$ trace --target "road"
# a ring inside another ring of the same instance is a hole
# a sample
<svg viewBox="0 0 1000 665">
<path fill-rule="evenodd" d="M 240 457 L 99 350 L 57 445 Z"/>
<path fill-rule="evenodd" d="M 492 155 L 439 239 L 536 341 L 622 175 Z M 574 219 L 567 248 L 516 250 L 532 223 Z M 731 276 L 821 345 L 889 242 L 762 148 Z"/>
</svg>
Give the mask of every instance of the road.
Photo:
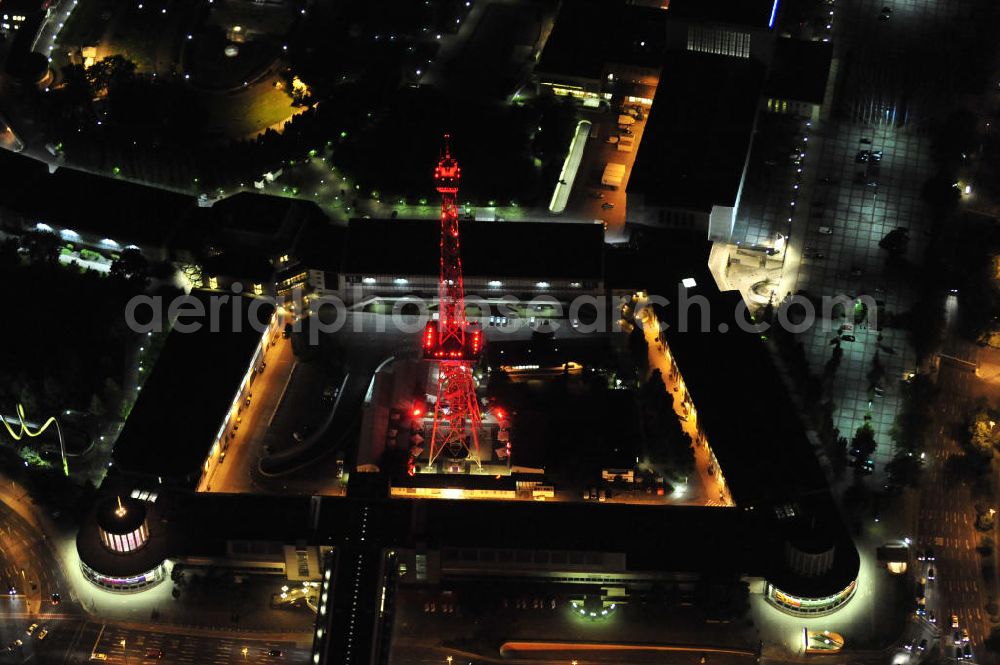
<svg viewBox="0 0 1000 665">
<path fill-rule="evenodd" d="M 917 576 L 927 576 L 929 568 L 933 567 L 935 575 L 927 584 L 927 609 L 936 615 L 944 633 L 942 644 L 949 645 L 952 632 L 946 622 L 952 613 L 957 614 L 961 626 L 969 630 L 976 662 L 986 662 L 990 657 L 982 647 L 983 639 L 990 633 L 990 622 L 984 608 L 991 592 L 983 578 L 981 567 L 984 559 L 975 551 L 981 535 L 974 526 L 976 512 L 969 488 L 948 477 L 944 466 L 950 456 L 961 454 L 958 444 L 950 435 L 953 425 L 967 416 L 973 397 L 972 384 L 976 379 L 974 374 L 956 366 L 942 364 L 938 381 L 940 406 L 935 412 L 933 444 L 928 451 L 928 462 L 918 500 L 916 519 L 917 544 L 922 548 L 931 547 L 937 559 L 933 562 L 918 563 Z M 941 655 L 952 656 L 950 647 Z"/>
<path fill-rule="evenodd" d="M 164 654 L 158 663 L 197 665 L 235 665 L 239 663 L 307 663 L 312 645 L 298 644 L 290 639 L 261 639 L 251 636 L 244 637 L 230 634 L 200 636 L 123 627 L 66 615 L 53 614 L 41 619 L 6 614 L 3 627 L 4 645 L 19 637 L 24 643 L 7 662 L 52 665 L 91 662 L 91 654 L 106 654 L 106 663 L 120 665 L 145 662 L 147 650 L 159 650 Z M 34 620 L 41 625 L 30 638 L 25 629 Z M 49 631 L 43 641 L 37 638 L 42 626 Z M 281 651 L 280 659 L 266 655 L 269 650 Z"/>
<path fill-rule="evenodd" d="M 0 502 L 0 577 L 3 581 L 3 592 L 10 586 L 14 586 L 18 593 L 15 597 L 4 600 L 7 604 L 3 609 L 20 612 L 45 612 L 49 610 L 51 594 L 63 592 L 67 587 L 58 562 L 46 542 L 46 537 L 30 525 L 5 503 Z"/>
<path fill-rule="evenodd" d="M 224 459 L 207 478 L 203 479 L 198 491 L 235 492 L 259 491 L 252 474 L 263 451 L 263 445 L 269 426 L 291 377 L 295 362 L 290 341 L 278 334 L 275 342 L 268 347 L 264 360 L 266 364 L 265 371 L 257 376 L 252 387 L 251 405 L 241 413 L 242 420 L 239 431 L 228 447 Z"/>
<path fill-rule="evenodd" d="M 973 371 L 970 365 L 942 360 L 939 365 L 937 383 L 938 393 L 932 428 L 933 437 L 928 452 L 929 461 L 922 484 L 916 517 L 918 544 L 933 547 L 936 555 L 935 579 L 928 584 L 928 608 L 946 620 L 951 613 L 957 614 L 962 627 L 968 628 L 977 662 L 996 662 L 996 657 L 981 646 L 992 626 L 985 609 L 989 596 L 996 596 L 996 583 L 984 581 L 982 570 L 984 561 L 992 565 L 991 559 L 985 559 L 975 550 L 983 535 L 975 529 L 976 502 L 967 486 L 957 483 L 945 473 L 945 464 L 950 456 L 962 453 L 959 443 L 953 436 L 957 428 L 965 425 L 980 396 L 995 402 L 1000 395 L 1000 386 L 989 376 Z M 941 353 L 973 364 L 994 363 L 997 351 L 972 344 L 957 337 L 958 303 L 952 295 L 945 303 L 946 331 Z M 948 642 L 950 632 L 945 625 L 944 643 Z M 924 564 L 921 574 L 925 575 L 928 564 Z M 996 538 L 995 530 L 989 533 Z"/>
</svg>

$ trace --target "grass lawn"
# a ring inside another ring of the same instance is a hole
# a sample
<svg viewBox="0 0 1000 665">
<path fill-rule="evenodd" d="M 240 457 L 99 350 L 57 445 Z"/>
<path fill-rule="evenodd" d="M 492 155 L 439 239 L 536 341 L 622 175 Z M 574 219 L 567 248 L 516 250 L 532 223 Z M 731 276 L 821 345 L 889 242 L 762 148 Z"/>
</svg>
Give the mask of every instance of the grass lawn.
<svg viewBox="0 0 1000 665">
<path fill-rule="evenodd" d="M 65 45 L 98 46 L 102 55 L 121 55 L 135 63 L 139 72 L 169 73 L 178 64 L 183 37 L 197 19 L 198 4 L 174 0 L 154 7 L 151 3 L 114 3 L 97 0 L 89 0 L 79 4 L 60 34 L 60 42 Z"/>
<path fill-rule="evenodd" d="M 279 80 L 277 76 L 272 76 L 246 89 L 233 93 L 206 93 L 205 106 L 207 114 L 206 127 L 208 132 L 221 134 L 227 137 L 238 138 L 251 137 L 263 131 L 268 127 L 289 119 L 295 114 L 304 110 L 304 107 L 293 107 L 291 100 L 284 91 L 273 86 L 274 82 Z"/>
</svg>

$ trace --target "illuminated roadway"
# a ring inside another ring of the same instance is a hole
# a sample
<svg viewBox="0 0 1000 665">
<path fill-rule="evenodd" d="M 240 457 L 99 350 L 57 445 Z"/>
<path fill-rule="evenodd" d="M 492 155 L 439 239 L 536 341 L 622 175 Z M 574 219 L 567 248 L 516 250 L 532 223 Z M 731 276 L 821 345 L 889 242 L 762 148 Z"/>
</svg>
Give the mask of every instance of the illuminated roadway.
<svg viewBox="0 0 1000 665">
<path fill-rule="evenodd" d="M 992 561 L 981 556 L 975 549 L 984 534 L 975 529 L 975 502 L 967 486 L 947 477 L 945 464 L 950 456 L 962 454 L 959 444 L 953 437 L 956 427 L 964 427 L 979 396 L 997 399 L 999 387 L 987 378 L 982 378 L 963 364 L 941 360 L 936 387 L 939 392 L 931 428 L 930 445 L 927 452 L 929 460 L 922 479 L 916 521 L 917 543 L 922 547 L 931 546 L 935 551 L 935 579 L 928 583 L 928 609 L 936 613 L 940 626 L 954 611 L 959 617 L 961 627 L 968 628 L 976 662 L 992 662 L 995 658 L 982 647 L 983 639 L 992 629 L 985 607 L 989 596 L 995 594 L 995 582 L 984 582 L 982 565 Z M 941 353 L 974 363 L 981 363 L 995 357 L 996 351 L 980 348 L 956 338 L 953 328 L 957 314 L 955 302 L 946 302 L 946 320 L 949 330 Z M 952 629 L 944 623 L 942 644 L 950 646 L 943 655 L 951 656 Z M 987 533 L 995 538 L 995 529 Z"/>
<path fill-rule="evenodd" d="M 263 651 L 273 649 L 283 651 L 283 663 L 307 663 L 310 650 L 309 639 L 302 641 L 302 635 L 245 633 L 246 637 L 235 633 L 164 624 L 122 623 L 102 623 L 89 619 L 73 597 L 59 561 L 48 543 L 48 538 L 25 518 L 32 510 L 24 501 L 23 491 L 3 480 L 0 505 L 0 579 L 4 583 L 0 599 L 0 662 L 52 664 L 88 662 L 94 647 L 108 655 L 107 663 L 125 663 L 120 642 L 125 639 L 130 663 L 141 662 L 147 648 L 161 648 L 165 655 L 161 663 L 182 663 L 188 665 L 224 665 L 247 662 L 256 663 L 275 662 L 274 658 L 263 655 Z M 24 642 L 11 658 L 6 652 L 6 646 L 17 638 Z M 60 593 L 62 600 L 57 606 L 51 603 L 51 593 Z M 33 622 L 39 625 L 33 635 L 28 636 L 25 631 Z M 11 583 L 19 593 L 12 597 L 5 593 Z M 21 510 L 16 510 L 3 501 L 18 502 Z M 41 641 L 37 636 L 44 627 L 49 631 Z M 241 652 L 244 646 L 248 649 L 246 660 Z"/>
<path fill-rule="evenodd" d="M 271 420 L 290 380 L 295 363 L 290 341 L 279 334 L 275 343 L 269 346 L 264 357 L 266 365 L 264 372 L 257 376 L 251 389 L 253 396 L 250 407 L 241 414 L 242 418 L 237 436 L 231 443 L 225 459 L 209 478 L 206 487 L 199 487 L 199 491 L 234 492 L 256 492 L 261 490 L 252 474 L 263 451 L 264 440 Z"/>
</svg>

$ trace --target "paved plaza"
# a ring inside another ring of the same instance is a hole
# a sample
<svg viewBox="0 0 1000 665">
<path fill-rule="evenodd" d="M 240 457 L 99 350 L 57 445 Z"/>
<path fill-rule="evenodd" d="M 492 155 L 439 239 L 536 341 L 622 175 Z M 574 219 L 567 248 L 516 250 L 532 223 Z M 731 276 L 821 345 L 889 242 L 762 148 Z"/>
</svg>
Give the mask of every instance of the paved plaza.
<svg viewBox="0 0 1000 665">
<path fill-rule="evenodd" d="M 836 407 L 833 423 L 847 439 L 869 418 L 879 443 L 875 462 L 879 480 L 893 454 L 889 433 L 899 409 L 903 373 L 916 369 L 916 359 L 905 330 L 885 326 L 891 315 L 904 313 L 914 305 L 913 279 L 906 271 L 887 267 L 888 254 L 878 243 L 894 229 L 906 228 L 910 239 L 905 258 L 918 264 L 925 251 L 931 221 L 920 191 L 934 169 L 926 127 L 944 112 L 926 92 L 942 73 L 920 69 L 917 80 L 908 80 L 901 75 L 909 59 L 926 56 L 930 45 L 945 36 L 959 41 L 975 32 L 979 16 L 971 0 L 892 2 L 892 20 L 878 21 L 882 0 L 832 3 L 836 71 L 841 71 L 829 119 L 808 124 L 804 119 L 780 126 L 775 138 L 775 121 L 764 118 L 767 140 L 778 142 L 779 147 L 756 145 L 753 157 L 733 241 L 746 245 L 772 245 L 779 234 L 792 235 L 782 261 L 768 261 L 766 267 L 745 261 L 728 275 L 741 290 L 767 279 L 777 298 L 802 291 L 812 296 L 868 296 L 877 303 L 877 322 L 869 319 L 850 332 L 855 341 L 840 341 L 844 353 L 828 391 Z M 813 372 L 820 375 L 832 354 L 840 325 L 850 319 L 822 321 L 800 336 Z M 871 379 L 876 353 L 884 372 L 878 396 Z M 857 162 L 858 153 L 865 150 L 883 154 L 877 165 Z M 806 153 L 800 164 L 786 155 L 789 149 Z M 956 53 L 940 53 L 942 60 L 953 61 Z"/>
</svg>

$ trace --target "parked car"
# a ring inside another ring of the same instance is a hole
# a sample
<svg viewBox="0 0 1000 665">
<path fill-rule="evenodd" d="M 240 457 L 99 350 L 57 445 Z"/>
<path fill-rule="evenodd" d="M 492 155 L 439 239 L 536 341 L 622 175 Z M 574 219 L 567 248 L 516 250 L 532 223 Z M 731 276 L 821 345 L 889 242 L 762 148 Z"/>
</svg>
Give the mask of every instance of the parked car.
<svg viewBox="0 0 1000 665">
<path fill-rule="evenodd" d="M 833 228 L 829 226 L 820 226 L 817 230 L 820 234 L 829 235 L 833 235 Z"/>
</svg>

